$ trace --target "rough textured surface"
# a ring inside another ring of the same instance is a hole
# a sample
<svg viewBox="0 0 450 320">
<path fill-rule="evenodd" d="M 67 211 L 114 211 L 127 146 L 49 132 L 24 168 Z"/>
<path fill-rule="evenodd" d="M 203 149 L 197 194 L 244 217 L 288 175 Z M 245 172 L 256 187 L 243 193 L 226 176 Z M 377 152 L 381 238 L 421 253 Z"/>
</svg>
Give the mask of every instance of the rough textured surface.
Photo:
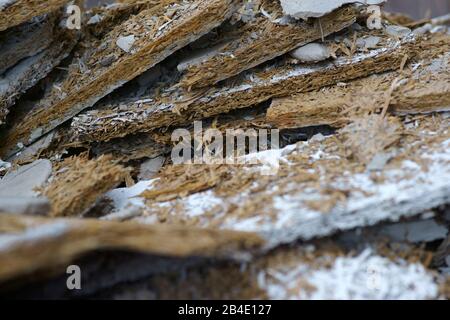
<svg viewBox="0 0 450 320">
<path fill-rule="evenodd" d="M 267 113 L 267 122 L 280 128 L 295 128 L 322 125 L 330 125 L 334 127 L 340 127 L 352 121 L 351 115 L 360 112 L 374 112 L 388 105 L 390 112 L 403 115 L 408 114 L 427 113 L 450 110 L 450 71 L 449 36 L 444 36 L 442 40 L 425 47 L 429 48 L 419 58 L 414 60 L 404 69 L 359 79 L 347 83 L 343 83 L 317 91 L 294 95 L 283 98 L 274 99 Z"/>
<path fill-rule="evenodd" d="M 352 142 L 344 132 L 337 137 L 300 143 L 295 146 L 290 146 L 283 152 L 270 155 L 279 161 L 278 173 L 273 176 L 261 176 L 261 164 L 254 169 L 224 166 L 211 167 L 199 165 L 170 167 L 163 171 L 160 180 L 154 182 L 142 196 L 149 198 L 148 208 L 142 218 L 134 218 L 147 223 L 189 224 L 199 226 L 212 226 L 229 229 L 258 232 L 266 238 L 270 246 L 291 242 L 299 238 L 305 240 L 329 235 L 341 231 L 414 216 L 448 202 L 449 188 L 449 119 L 442 119 L 436 122 L 424 119 L 418 128 L 407 126 L 393 145 L 391 138 L 376 126 L 371 130 L 354 131 L 353 136 L 367 137 L 381 141 L 374 146 L 379 153 L 393 153 L 389 163 L 374 171 L 368 169 L 371 159 L 366 166 L 353 154 L 359 150 L 357 145 L 352 149 Z M 343 149 L 337 147 L 342 144 L 350 146 Z M 266 159 L 256 154 L 257 159 Z"/>
<path fill-rule="evenodd" d="M 176 92 L 176 88 L 161 89 L 162 93 L 158 96 L 142 97 L 134 103 L 127 101 L 111 105 L 104 106 L 98 110 L 88 111 L 75 118 L 72 123 L 73 135 L 80 140 L 102 141 L 136 132 L 149 131 L 157 128 L 191 123 L 193 119 L 200 119 L 261 103 L 275 97 L 282 96 L 296 92 L 305 92 L 313 90 L 342 81 L 346 81 L 374 73 L 378 73 L 398 68 L 407 53 L 412 57 L 415 53 L 415 39 L 409 38 L 403 41 L 388 40 L 386 47 L 372 50 L 367 53 L 356 54 L 352 57 L 342 56 L 334 61 L 313 65 L 293 65 L 286 63 L 272 65 L 262 70 L 251 71 L 242 75 L 228 83 L 205 90 L 201 90 L 190 92 Z"/>
<path fill-rule="evenodd" d="M 354 1 L 283 1 L 284 5 L 314 6 L 297 14 L 321 16 L 303 20 L 284 15 L 278 0 L 121 0 L 114 4 L 83 11 L 78 44 L 67 59 L 47 58 L 59 65 L 40 81 L 30 82 L 33 72 L 48 71 L 46 63 L 29 70 L 29 60 L 51 49 L 57 40 L 71 40 L 71 34 L 62 28 L 48 28 L 44 15 L 0 33 L 0 68 L 6 71 L 0 90 L 12 91 L 0 103 L 15 105 L 0 133 L 0 258 L 0 266 L 0 295 L 12 299 L 81 298 L 194 299 L 440 299 L 450 297 L 449 212 L 450 192 L 449 30 L 446 17 L 416 21 L 395 15 L 384 15 L 382 29 L 369 29 L 367 5 Z M 68 265 L 79 266 L 82 274 L 82 290 L 68 290 Z M 0 13 L 21 0 L 0 0 Z M 9 86 L 9 79 L 33 88 Z M 183 128 L 183 142 L 175 138 Z"/>
<path fill-rule="evenodd" d="M 42 193 L 50 200 L 52 207 L 50 215 L 54 217 L 81 215 L 87 209 L 94 205 L 100 196 L 109 190 L 115 187 L 124 180 L 126 171 L 123 167 L 115 164 L 111 161 L 111 157 L 103 156 L 93 160 L 89 160 L 85 157 L 81 156 L 67 159 L 63 162 L 55 169 L 55 173 L 48 185 L 44 189 Z"/>
<path fill-rule="evenodd" d="M 225 43 L 212 54 L 210 53 L 204 58 L 198 58 L 196 63 L 189 64 L 181 81 L 182 87 L 205 87 L 216 83 L 289 52 L 297 47 L 322 38 L 346 28 L 355 22 L 359 11 L 352 7 L 346 8 L 329 15 L 320 20 L 320 27 L 318 23 L 295 22 L 283 23 L 281 10 L 275 1 L 264 1 L 257 13 L 255 19 L 239 28 L 238 38 Z M 221 36 L 226 39 L 237 31 L 233 29 Z M 263 10 L 268 16 L 264 15 L 259 10 Z"/>
<path fill-rule="evenodd" d="M 65 0 L 17 0 L 8 2 L 7 5 L 0 7 L 0 31 L 2 31 L 28 21 L 35 17 L 54 11 L 61 7 L 69 1 Z"/>
<path fill-rule="evenodd" d="M 116 139 L 107 142 L 99 143 L 94 143 L 91 150 L 95 156 L 98 156 L 106 154 L 112 155 L 116 160 L 125 163 L 134 160 L 138 160 L 146 158 L 154 158 L 170 152 L 169 146 L 155 142 L 150 135 L 144 134 L 139 134 L 137 135 L 131 135 L 124 138 Z"/>
<path fill-rule="evenodd" d="M 305 270 L 305 265 L 282 272 L 285 278 L 277 278 L 267 281 L 265 289 L 267 290 L 270 299 L 331 300 L 420 300 L 437 298 L 439 294 L 439 288 L 435 281 L 432 273 L 427 271 L 420 263 L 410 264 L 403 260 L 394 261 L 378 256 L 368 249 L 355 257 L 338 257 L 329 268 L 324 268 L 316 270 Z M 289 280 L 297 280 L 299 272 L 313 289 L 293 292 L 282 288 L 290 288 Z"/>
<path fill-rule="evenodd" d="M 90 107 L 103 97 L 124 84 L 157 64 L 179 49 L 196 40 L 219 25 L 233 13 L 237 0 L 215 0 L 211 1 L 199 0 L 180 1 L 176 0 L 166 0 L 154 7 L 143 10 L 130 18 L 99 39 L 91 37 L 84 45 L 85 50 L 80 53 L 80 58 L 73 61 L 65 77 L 58 83 L 54 85 L 52 89 L 23 121 L 13 128 L 7 138 L 9 142 L 15 145 L 20 142 L 27 146 L 59 125 L 68 120 L 84 109 Z M 135 36 L 132 51 L 128 53 L 119 48 L 116 44 L 118 38 L 125 36 Z M 100 59 L 112 56 L 110 63 L 101 63 Z"/>
</svg>

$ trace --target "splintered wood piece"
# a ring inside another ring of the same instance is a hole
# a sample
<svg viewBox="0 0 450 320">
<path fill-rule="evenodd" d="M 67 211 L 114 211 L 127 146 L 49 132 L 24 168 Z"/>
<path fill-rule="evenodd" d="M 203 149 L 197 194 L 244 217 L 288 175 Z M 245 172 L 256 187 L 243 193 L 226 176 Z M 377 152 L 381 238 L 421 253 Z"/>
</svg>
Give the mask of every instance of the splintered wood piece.
<svg viewBox="0 0 450 320">
<path fill-rule="evenodd" d="M 112 158 L 108 156 L 102 156 L 96 159 L 89 160 L 84 156 L 70 158 L 61 163 L 54 171 L 55 172 L 49 184 L 43 189 L 42 194 L 47 197 L 50 201 L 52 208 L 50 215 L 54 217 L 58 217 L 67 216 L 67 217 L 80 215 L 96 203 L 97 200 L 105 193 L 123 182 L 127 171 L 124 167 L 113 163 Z"/>
<path fill-rule="evenodd" d="M 308 22 L 293 21 L 283 22 L 282 10 L 278 2 L 270 1 L 264 1 L 261 8 L 272 16 L 267 17 L 259 11 L 254 19 L 244 25 L 236 38 L 221 46 L 214 53 L 210 53 L 191 62 L 186 62 L 186 69 L 180 84 L 185 88 L 210 86 L 277 57 L 308 43 L 317 40 L 344 29 L 355 22 L 359 11 L 353 7 L 348 7 L 341 9 L 322 18 L 318 21 Z M 233 29 L 221 35 L 224 39 L 229 37 L 237 31 Z"/>
<path fill-rule="evenodd" d="M 431 60 L 418 61 L 419 65 L 416 65 L 417 69 L 413 71 L 411 76 L 407 77 L 400 77 L 400 83 L 395 89 L 392 96 L 391 107 L 391 111 L 396 114 L 405 115 L 405 114 L 426 113 L 441 111 L 450 111 L 450 51 L 443 55 Z"/>
<path fill-rule="evenodd" d="M 87 32 L 99 37 L 112 30 L 116 26 L 127 20 L 133 15 L 135 15 L 145 9 L 149 9 L 162 3 L 160 0 L 131 0 L 129 1 L 115 1 L 118 3 L 99 7 L 95 7 L 86 12 L 84 16 L 86 22 L 84 26 Z"/>
<path fill-rule="evenodd" d="M 30 20 L 35 17 L 40 16 L 44 14 L 52 12 L 60 8 L 70 1 L 64 0 L 8 0 L 6 5 L 0 7 L 0 31 L 3 31 L 7 29 L 18 25 L 26 22 Z"/>
</svg>

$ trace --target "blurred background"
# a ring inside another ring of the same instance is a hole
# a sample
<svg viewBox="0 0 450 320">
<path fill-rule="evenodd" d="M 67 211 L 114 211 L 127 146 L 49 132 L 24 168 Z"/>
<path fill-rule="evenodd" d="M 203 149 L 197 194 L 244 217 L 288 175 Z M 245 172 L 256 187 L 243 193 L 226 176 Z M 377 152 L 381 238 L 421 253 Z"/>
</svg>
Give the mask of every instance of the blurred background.
<svg viewBox="0 0 450 320">
<path fill-rule="evenodd" d="M 413 18 L 418 19 L 439 16 L 444 15 L 450 13 L 450 0 L 388 0 L 385 6 L 386 11 L 397 12 L 405 13 L 409 15 Z"/>
<path fill-rule="evenodd" d="M 387 11 L 398 12 L 405 13 L 416 19 L 418 19 L 438 16 L 450 13 L 450 0 L 388 0 L 385 7 Z M 86 0 L 87 6 L 93 6 L 100 3 L 111 3 L 115 0 Z"/>
</svg>

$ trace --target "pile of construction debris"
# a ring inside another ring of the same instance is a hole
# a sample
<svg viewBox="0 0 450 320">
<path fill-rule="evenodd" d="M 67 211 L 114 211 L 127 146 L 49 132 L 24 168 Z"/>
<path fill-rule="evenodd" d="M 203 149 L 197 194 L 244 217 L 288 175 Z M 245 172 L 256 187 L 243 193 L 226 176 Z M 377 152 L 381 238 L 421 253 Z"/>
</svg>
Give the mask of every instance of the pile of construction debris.
<svg viewBox="0 0 450 320">
<path fill-rule="evenodd" d="M 46 0 L 0 0 L 0 294 L 15 297 L 147 299 L 435 299 L 450 298 L 450 16 L 418 21 L 381 11 L 384 0 L 353 1 L 349 0 L 121 0 L 111 5 L 75 10 L 82 1 Z M 234 130 L 247 134 L 244 155 L 232 143 L 232 158 L 216 152 L 213 162 L 197 161 L 197 152 L 207 153 L 213 141 L 198 136 L 198 122 L 203 130 L 225 135 Z M 71 264 L 81 267 L 82 290 L 68 290 L 66 270 Z M 189 136 L 189 147 L 182 152 L 185 163 L 173 159 L 180 137 L 172 138 L 180 129 Z M 246 145 L 254 138 L 261 142 L 263 132 L 271 145 L 254 149 Z M 78 18 L 81 28 L 71 27 Z"/>
</svg>

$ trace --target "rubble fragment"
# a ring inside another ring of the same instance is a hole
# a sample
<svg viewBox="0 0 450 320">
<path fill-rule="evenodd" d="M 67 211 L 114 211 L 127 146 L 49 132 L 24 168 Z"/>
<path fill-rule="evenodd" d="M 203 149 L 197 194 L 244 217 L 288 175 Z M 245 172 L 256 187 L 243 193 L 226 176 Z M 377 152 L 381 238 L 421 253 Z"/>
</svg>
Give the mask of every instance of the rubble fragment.
<svg viewBox="0 0 450 320">
<path fill-rule="evenodd" d="M 8 30 L 0 35 L 0 46 L 2 50 L 0 54 L 0 74 L 3 74 L 6 70 L 15 65 L 22 59 L 33 56 L 47 48 L 53 40 L 54 16 L 43 15 L 43 16 L 34 18 L 33 20 L 17 27 Z"/>
<path fill-rule="evenodd" d="M 4 197 L 0 196 L 0 214 L 4 213 L 26 215 L 35 215 L 42 216 L 47 215 L 50 209 L 50 205 L 49 201 L 45 198 L 25 197 Z"/>
<path fill-rule="evenodd" d="M 305 0 L 301 1 L 293 0 L 280 0 L 282 8 L 284 13 L 295 18 L 300 19 L 316 18 L 321 17 L 346 4 L 353 3 L 361 3 L 369 5 L 377 5 L 382 4 L 386 0 L 366 0 L 362 1 L 344 0 L 321 0 L 317 1 Z"/>
<path fill-rule="evenodd" d="M 281 9 L 277 3 L 272 1 L 263 1 L 260 7 L 261 12 L 257 13 L 258 18 L 256 18 L 244 26 L 237 36 L 232 36 L 236 31 L 232 29 L 229 36 L 226 32 L 221 37 L 231 39 L 201 56 L 190 62 L 187 66 L 183 67 L 184 75 L 180 85 L 186 88 L 199 87 L 206 87 L 215 84 L 284 54 L 300 46 L 325 37 L 348 27 L 355 22 L 358 15 L 358 10 L 352 7 L 343 9 L 323 18 L 320 22 L 320 26 L 316 23 L 296 22 L 284 24 L 279 20 L 283 19 Z M 260 13 L 269 11 L 270 17 Z"/>
<path fill-rule="evenodd" d="M 444 36 L 443 41 L 435 44 L 434 49 L 429 47 L 429 51 L 425 51 L 422 58 L 408 65 L 405 70 L 395 71 L 367 77 L 325 88 L 319 91 L 297 94 L 285 98 L 274 99 L 271 106 L 267 112 L 267 121 L 273 125 L 284 128 L 293 128 L 323 125 L 330 125 L 334 127 L 341 127 L 351 121 L 350 117 L 352 113 L 378 110 L 387 102 L 389 106 L 389 112 L 400 115 L 449 111 L 450 102 L 449 79 L 448 71 L 449 67 L 449 53 L 441 53 L 448 49 L 448 36 Z M 396 78 L 398 84 L 389 97 L 385 96 Z"/>
<path fill-rule="evenodd" d="M 119 286 L 99 296 L 111 299 L 194 299 L 204 299 L 210 297 L 214 299 L 273 299 L 278 300 L 339 299 L 381 300 L 392 299 L 435 299 L 440 297 L 440 282 L 426 266 L 425 258 L 427 253 L 411 247 L 404 247 L 405 258 L 395 258 L 396 250 L 390 249 L 379 249 L 365 242 L 366 247 L 354 255 L 324 241 L 326 245 L 312 245 L 280 248 L 255 260 L 250 264 L 228 264 L 211 267 L 187 267 L 182 275 L 172 272 L 165 276 L 155 276 Z"/>
<path fill-rule="evenodd" d="M 123 167 L 112 163 L 111 158 L 106 156 L 102 156 L 95 160 L 89 160 L 84 157 L 76 157 L 67 159 L 60 164 L 58 168 L 55 168 L 55 172 L 49 184 L 44 188 L 42 193 L 50 200 L 52 208 L 49 216 L 56 217 L 67 217 L 81 215 L 95 203 L 101 195 L 115 187 L 124 180 L 126 171 Z M 83 199 L 82 203 L 78 199 Z M 70 190 L 66 189 L 70 186 Z"/>
<path fill-rule="evenodd" d="M 0 197 L 16 197 L 19 195 L 22 197 L 35 197 L 39 195 L 37 189 L 43 186 L 49 179 L 52 173 L 52 165 L 49 160 L 41 159 L 30 164 L 19 167 L 17 170 L 10 170 L 0 181 Z"/>
<path fill-rule="evenodd" d="M 131 49 L 135 41 L 134 35 L 132 35 L 125 37 L 121 37 L 117 39 L 116 43 L 118 47 L 119 47 L 126 52 L 129 53 L 131 52 Z"/>
<path fill-rule="evenodd" d="M 138 178 L 141 180 L 149 180 L 155 177 L 159 171 L 162 167 L 165 161 L 165 157 L 160 156 L 146 161 L 140 166 L 140 172 Z"/>
<path fill-rule="evenodd" d="M 6 172 L 7 170 L 11 168 L 11 163 L 3 161 L 0 158 L 0 176 L 3 176 Z"/>
<path fill-rule="evenodd" d="M 405 27 L 399 26 L 391 25 L 386 27 L 386 33 L 392 36 L 394 36 L 400 38 L 407 36 L 411 33 L 411 29 Z"/>
<path fill-rule="evenodd" d="M 264 236 L 268 243 L 275 246 L 281 243 L 288 243 L 298 238 L 305 240 L 329 235 L 339 231 L 348 230 L 358 227 L 374 225 L 386 220 L 397 221 L 402 218 L 411 217 L 446 203 L 448 192 L 448 162 L 446 158 L 448 139 L 448 120 L 442 120 L 442 124 L 428 133 L 419 129 L 409 129 L 423 137 L 413 143 L 405 136 L 396 148 L 395 155 L 379 174 L 380 179 L 375 178 L 370 171 L 365 171 L 358 160 L 345 152 L 341 154 L 336 146 L 336 138 L 329 138 L 321 142 L 300 142 L 284 160 L 280 159 L 280 167 L 277 175 L 273 177 L 260 176 L 259 169 L 251 170 L 220 166 L 211 171 L 203 173 L 207 168 L 194 166 L 184 174 L 184 168 L 167 168 L 168 175 L 155 184 L 151 190 L 144 193 L 151 201 L 144 217 L 135 219 L 140 222 L 157 221 L 191 224 L 198 226 L 213 226 L 228 229 L 257 232 Z M 432 142 L 437 128 L 441 130 L 436 141 Z M 201 209 L 196 206 L 200 203 L 210 204 Z M 422 163 L 427 163 L 426 168 L 422 169 Z M 393 187 L 397 193 L 390 192 Z M 239 177 L 239 181 L 232 178 Z"/>
<path fill-rule="evenodd" d="M 4 213 L 30 215 L 46 215 L 50 207 L 48 200 L 46 198 L 39 195 L 38 189 L 44 186 L 52 174 L 52 164 L 47 160 L 40 159 L 30 164 L 22 166 L 18 168 L 13 168 L 9 165 L 10 170 L 6 174 L 0 181 L 0 214 Z"/>
<path fill-rule="evenodd" d="M 357 54 L 351 58 L 343 56 L 331 62 L 313 65 L 291 65 L 287 63 L 273 65 L 262 70 L 256 70 L 240 76 L 229 84 L 214 87 L 207 90 L 201 90 L 188 93 L 182 91 L 178 95 L 173 93 L 178 90 L 169 88 L 156 99 L 146 100 L 142 96 L 138 101 L 130 102 L 128 100 L 83 113 L 72 120 L 72 129 L 75 139 L 82 141 L 103 141 L 137 132 L 145 132 L 171 125 L 184 125 L 196 119 L 200 119 L 231 111 L 240 108 L 249 107 L 279 96 L 283 96 L 297 92 L 312 91 L 337 82 L 349 80 L 375 73 L 379 73 L 398 68 L 405 55 L 413 56 L 415 43 L 414 37 L 403 42 L 395 41 L 388 41 L 386 48 L 376 49 L 364 54 Z"/>
<path fill-rule="evenodd" d="M 384 1 L 306 0 L 122 0 L 81 11 L 81 27 L 75 30 L 67 24 L 69 5 L 85 5 L 83 1 L 0 0 L 0 260 L 9 262 L 0 264 L 0 297 L 36 299 L 131 299 L 445 299 L 450 297 L 450 75 L 449 16 L 414 20 L 402 14 L 377 13 Z M 67 290 L 67 273 L 73 267 L 82 269 L 83 290 Z M 380 18 L 375 29 L 370 21 Z"/>
<path fill-rule="evenodd" d="M 90 39 L 83 47 L 91 49 L 80 52 L 81 60 L 75 59 L 71 64 L 67 73 L 61 81 L 51 89 L 41 101 L 23 121 L 12 128 L 7 141 L 16 141 L 14 145 L 20 142 L 27 146 L 71 118 L 84 109 L 90 107 L 99 100 L 111 92 L 157 64 L 179 49 L 196 40 L 219 25 L 233 14 L 237 0 L 216 0 L 212 1 L 196 0 L 184 1 L 172 0 L 165 1 L 159 5 L 142 11 L 116 27 L 100 39 Z M 115 45 L 118 38 L 135 36 L 133 52 L 127 53 Z M 117 55 L 115 62 L 107 67 L 99 66 L 98 59 L 110 54 Z M 167 16 L 173 17 L 167 22 Z M 166 45 L 169 40 L 171 45 Z"/>
<path fill-rule="evenodd" d="M 296 49 L 290 53 L 293 58 L 297 59 L 302 62 L 317 62 L 325 60 L 332 57 L 332 53 L 328 46 L 323 44 L 315 43 L 309 44 Z"/>
<path fill-rule="evenodd" d="M 2 0 L 0 3 L 0 32 L 7 29 L 18 25 L 26 22 L 30 20 L 35 17 L 41 16 L 41 15 L 55 11 L 61 7 L 69 1 L 63 0 L 35 0 L 30 3 L 26 0 Z"/>
</svg>

